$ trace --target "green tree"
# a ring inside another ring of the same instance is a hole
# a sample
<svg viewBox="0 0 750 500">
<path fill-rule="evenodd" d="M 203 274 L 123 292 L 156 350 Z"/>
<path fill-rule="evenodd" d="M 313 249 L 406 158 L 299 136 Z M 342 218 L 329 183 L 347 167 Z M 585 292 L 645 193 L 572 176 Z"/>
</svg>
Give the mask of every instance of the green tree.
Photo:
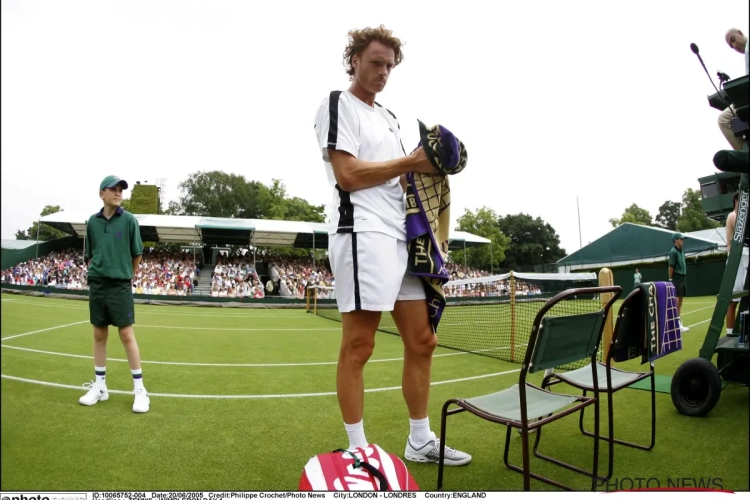
<svg viewBox="0 0 750 500">
<path fill-rule="evenodd" d="M 500 264 L 505 268 L 517 270 L 525 266 L 549 264 L 554 263 L 566 255 L 565 249 L 560 248 L 559 237 L 553 227 L 538 217 L 534 219 L 528 214 L 521 213 L 498 218 L 498 224 L 499 230 L 511 240 L 505 252 L 505 260 Z"/>
<path fill-rule="evenodd" d="M 684 193 L 682 199 L 682 212 L 676 225 L 676 229 L 681 232 L 689 232 L 720 227 L 721 224 L 707 217 L 703 211 L 700 192 L 689 188 Z"/>
<path fill-rule="evenodd" d="M 497 268 L 505 258 L 505 252 L 511 240 L 501 232 L 498 225 L 498 216 L 493 210 L 487 207 L 483 207 L 473 212 L 466 209 L 464 214 L 458 218 L 458 230 L 468 232 L 487 238 L 492 241 L 492 245 L 483 245 L 473 248 L 467 248 L 465 257 L 463 250 L 454 250 L 450 252 L 450 260 L 462 265 L 466 256 L 466 264 L 470 267 L 489 271 L 492 267 Z"/>
<path fill-rule="evenodd" d="M 258 193 L 260 184 L 256 182 L 248 182 L 242 175 L 230 174 L 221 171 L 193 172 L 179 186 L 183 194 L 176 203 L 171 201 L 168 211 L 174 214 L 198 216 L 236 218 L 256 218 L 259 214 L 258 206 L 259 198 Z"/>
<path fill-rule="evenodd" d="M 37 240 L 37 230 L 39 233 L 39 241 L 48 241 L 69 236 L 67 233 L 65 233 L 46 224 L 42 224 L 40 228 L 38 221 L 34 221 L 31 227 L 25 232 L 19 229 L 16 234 L 16 239 L 33 240 Z M 40 215 L 41 217 L 62 211 L 60 206 L 47 205 L 43 209 Z"/>
<path fill-rule="evenodd" d="M 288 198 L 285 186 L 280 180 L 274 179 L 270 187 L 256 181 L 248 181 L 244 176 L 217 171 L 193 173 L 179 186 L 183 194 L 177 201 L 171 201 L 165 211 L 165 214 L 236 218 L 288 220 L 324 222 L 324 206 L 315 206 L 300 197 Z"/>
<path fill-rule="evenodd" d="M 609 220 L 613 227 L 617 227 L 622 224 L 629 223 L 641 225 L 652 226 L 652 216 L 647 210 L 642 208 L 635 204 L 632 204 L 631 206 L 625 209 L 622 215 L 619 219 L 614 218 Z"/>
<path fill-rule="evenodd" d="M 159 195 L 157 185 L 137 184 L 132 186 L 131 195 L 129 199 L 123 201 L 122 208 L 136 214 L 159 214 Z"/>
<path fill-rule="evenodd" d="M 678 221 L 681 215 L 682 207 L 679 202 L 667 201 L 659 207 L 659 211 L 655 219 L 656 225 L 661 228 L 676 231 Z"/>
</svg>

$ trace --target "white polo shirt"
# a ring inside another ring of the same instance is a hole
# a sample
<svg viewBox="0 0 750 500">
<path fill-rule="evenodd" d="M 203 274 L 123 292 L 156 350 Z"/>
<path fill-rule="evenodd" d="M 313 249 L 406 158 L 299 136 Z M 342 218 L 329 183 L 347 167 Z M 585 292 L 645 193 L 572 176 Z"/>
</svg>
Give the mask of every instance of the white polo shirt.
<svg viewBox="0 0 750 500">
<path fill-rule="evenodd" d="M 371 107 L 347 91 L 334 91 L 321 102 L 315 117 L 315 129 L 329 184 L 334 188 L 332 202 L 327 211 L 329 222 L 329 234 L 372 231 L 385 233 L 401 240 L 406 241 L 405 216 L 405 194 L 398 177 L 376 186 L 351 192 L 342 191 L 337 185 L 327 148 L 348 152 L 360 160 L 374 162 L 391 160 L 405 156 L 400 136 L 400 129 L 396 117 L 385 108 L 377 104 Z"/>
</svg>

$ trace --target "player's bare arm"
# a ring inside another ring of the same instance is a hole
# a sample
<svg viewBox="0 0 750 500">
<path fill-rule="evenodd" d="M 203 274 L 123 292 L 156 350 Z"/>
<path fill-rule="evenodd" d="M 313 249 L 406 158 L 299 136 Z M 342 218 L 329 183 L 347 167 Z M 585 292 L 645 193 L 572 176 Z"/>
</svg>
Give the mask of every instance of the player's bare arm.
<svg viewBox="0 0 750 500">
<path fill-rule="evenodd" d="M 372 162 L 362 161 L 346 152 L 329 149 L 329 155 L 335 178 L 339 186 L 342 190 L 350 192 L 374 186 L 404 175 L 409 172 L 429 173 L 436 173 L 435 169 L 429 161 L 421 146 L 411 155 L 383 162 Z M 402 186 L 405 186 L 405 179 L 401 179 Z"/>
<path fill-rule="evenodd" d="M 736 212 L 732 212 L 727 216 L 726 225 L 726 237 L 727 247 L 730 251 L 734 232 L 736 220 Z"/>
<path fill-rule="evenodd" d="M 138 267 L 142 259 L 142 255 L 138 255 L 134 257 L 133 258 L 133 270 L 134 276 L 137 271 L 138 269 Z"/>
</svg>

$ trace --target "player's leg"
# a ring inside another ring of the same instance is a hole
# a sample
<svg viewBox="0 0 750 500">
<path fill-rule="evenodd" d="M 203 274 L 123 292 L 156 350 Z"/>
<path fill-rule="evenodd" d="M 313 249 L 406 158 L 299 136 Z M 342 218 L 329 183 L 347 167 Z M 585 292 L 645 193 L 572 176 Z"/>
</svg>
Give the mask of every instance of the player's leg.
<svg viewBox="0 0 750 500">
<path fill-rule="evenodd" d="M 106 357 L 108 334 L 108 325 L 111 324 L 106 305 L 106 292 L 102 281 L 94 279 L 89 281 L 89 302 L 90 322 L 93 327 L 93 344 L 95 371 L 95 381 L 84 386 L 90 390 L 78 400 L 80 404 L 89 406 L 108 399 L 108 392 L 106 386 Z"/>
<path fill-rule="evenodd" d="M 681 313 L 682 309 L 683 299 L 687 294 L 686 277 L 684 276 L 680 276 L 672 280 L 675 287 L 675 291 L 677 307 L 677 312 L 679 320 L 680 328 L 682 332 L 686 332 L 690 329 L 682 323 Z"/>
<path fill-rule="evenodd" d="M 392 310 L 398 291 L 399 282 L 388 271 L 395 257 L 395 239 L 380 233 L 365 232 L 336 234 L 329 237 L 329 260 L 335 280 L 335 290 L 338 309 L 342 314 L 342 339 L 337 370 L 337 393 L 340 408 L 349 440 L 349 449 L 368 445 L 365 435 L 363 419 L 364 411 L 364 393 L 363 370 L 373 351 L 375 340 L 375 333 L 380 321 L 381 312 Z"/>
<path fill-rule="evenodd" d="M 410 433 L 407 439 L 405 459 L 420 462 L 437 462 L 439 458 L 439 440 L 431 429 L 428 414 L 432 359 L 437 343 L 437 337 L 433 332 L 429 319 L 429 314 L 424 287 L 420 278 L 406 274 L 406 243 L 400 242 L 400 255 L 403 263 L 399 267 L 403 278 L 392 316 L 401 336 L 404 347 L 404 363 L 402 379 L 402 391 L 409 413 Z M 463 465 L 471 462 L 471 456 L 465 453 L 445 446 L 445 465 Z"/>
<path fill-rule="evenodd" d="M 363 419 L 364 413 L 364 393 L 363 370 L 373 351 L 375 340 L 375 332 L 380 320 L 380 312 L 370 311 L 353 311 L 342 314 L 342 336 L 336 376 L 337 395 L 340 409 L 349 440 L 349 448 L 365 447 L 368 443 L 365 436 Z"/>
<path fill-rule="evenodd" d="M 137 413 L 146 413 L 150 407 L 150 402 L 148 394 L 144 386 L 139 348 L 134 331 L 135 315 L 132 288 L 128 280 L 119 280 L 112 284 L 107 301 L 108 308 L 114 325 L 118 327 L 120 339 L 124 347 L 133 379 L 135 397 L 132 410 Z"/>
<path fill-rule="evenodd" d="M 742 137 L 736 137 L 733 133 L 731 127 L 731 121 L 734 116 L 732 113 L 735 107 L 730 106 L 719 114 L 718 119 L 718 124 L 722 133 L 725 137 L 727 141 L 734 150 L 742 150 L 744 141 Z"/>
<path fill-rule="evenodd" d="M 743 253 L 738 268 L 733 289 L 733 293 L 741 292 L 744 288 L 747 269 L 747 255 Z M 736 307 L 742 298 L 738 298 L 730 301 L 727 312 L 726 323 L 727 334 L 732 334 L 734 325 L 736 320 Z"/>
</svg>

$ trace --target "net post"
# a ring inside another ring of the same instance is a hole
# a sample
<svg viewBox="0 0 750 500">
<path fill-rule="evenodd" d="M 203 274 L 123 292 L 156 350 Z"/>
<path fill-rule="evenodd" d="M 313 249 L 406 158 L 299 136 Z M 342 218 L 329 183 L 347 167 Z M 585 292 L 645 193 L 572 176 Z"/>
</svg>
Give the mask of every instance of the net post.
<svg viewBox="0 0 750 500">
<path fill-rule="evenodd" d="M 511 316 L 510 337 L 510 356 L 511 362 L 515 362 L 515 334 L 516 312 L 515 301 L 516 293 L 515 295 L 516 289 L 514 273 L 513 270 L 509 271 L 510 291 Z"/>
<path fill-rule="evenodd" d="M 310 297 L 311 289 L 313 289 L 309 286 L 308 285 L 305 296 L 306 302 L 306 313 L 310 313 Z"/>
<path fill-rule="evenodd" d="M 603 360 L 606 360 L 609 353 L 609 349 L 613 334 L 613 308 L 610 308 L 605 323 L 602 339 L 602 346 Z M 614 283 L 612 270 L 608 268 L 602 268 L 598 274 L 599 286 L 604 287 L 613 286 Z M 599 295 L 603 308 L 612 297 L 612 293 L 604 293 Z"/>
</svg>

